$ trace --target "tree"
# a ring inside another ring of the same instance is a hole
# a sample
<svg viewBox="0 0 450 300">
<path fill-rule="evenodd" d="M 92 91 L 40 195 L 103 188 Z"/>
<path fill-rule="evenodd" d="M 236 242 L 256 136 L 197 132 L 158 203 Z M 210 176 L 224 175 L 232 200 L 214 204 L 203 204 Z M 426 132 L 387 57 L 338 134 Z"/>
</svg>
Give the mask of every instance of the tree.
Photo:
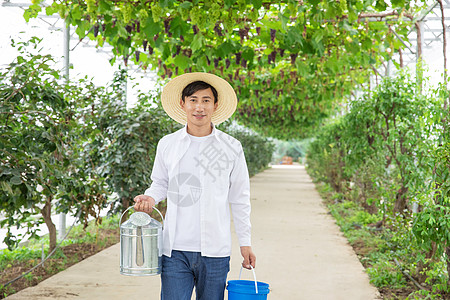
<svg viewBox="0 0 450 300">
<path fill-rule="evenodd" d="M 126 209 L 132 203 L 133 198 L 147 189 L 151 183 L 150 177 L 156 152 L 157 141 L 165 135 L 171 133 L 181 127 L 166 115 L 161 107 L 155 106 L 155 99 L 150 95 L 141 93 L 136 106 L 128 109 L 124 87 L 126 83 L 126 70 L 119 70 L 115 75 L 111 91 L 106 95 L 101 97 L 94 110 L 96 127 L 98 131 L 94 139 L 86 146 L 90 158 L 94 163 L 95 169 L 105 180 L 111 193 L 118 196 L 114 200 L 116 208 L 122 207 Z"/>
<path fill-rule="evenodd" d="M 89 138 L 89 134 L 92 130 L 91 125 L 84 116 L 89 115 L 88 109 L 94 99 L 87 97 L 71 97 L 75 91 L 79 91 L 81 87 L 60 85 L 58 72 L 51 68 L 52 59 L 49 55 L 32 54 L 26 50 L 32 47 L 36 49 L 40 40 L 34 37 L 28 42 L 13 42 L 20 54 L 0 76 L 0 113 L 2 117 L 0 123 L 1 132 L 0 139 L 0 185 L 2 189 L 0 196 L 0 209 L 7 218 L 1 222 L 1 227 L 8 223 L 8 232 L 5 242 L 12 249 L 20 240 L 9 232 L 12 226 L 27 228 L 27 235 L 36 236 L 37 225 L 45 222 L 49 231 L 50 243 L 50 252 L 56 245 L 56 229 L 51 219 L 53 209 L 60 212 L 79 211 L 82 218 L 87 220 L 87 214 L 97 216 L 93 207 L 104 205 L 106 199 L 102 185 L 102 180 L 94 172 L 86 172 L 84 166 L 89 162 L 84 160 L 82 146 Z"/>
</svg>

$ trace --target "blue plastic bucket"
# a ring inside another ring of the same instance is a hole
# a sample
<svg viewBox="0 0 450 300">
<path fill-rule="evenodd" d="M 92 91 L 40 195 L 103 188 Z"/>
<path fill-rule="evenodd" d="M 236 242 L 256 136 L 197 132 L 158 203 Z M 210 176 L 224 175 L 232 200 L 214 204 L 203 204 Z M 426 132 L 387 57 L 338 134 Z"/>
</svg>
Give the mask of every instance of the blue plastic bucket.
<svg viewBox="0 0 450 300">
<path fill-rule="evenodd" d="M 240 280 L 242 271 L 241 267 L 241 272 L 239 276 L 239 280 L 232 280 L 228 281 L 227 289 L 228 291 L 228 300 L 266 300 L 267 296 L 270 291 L 269 288 L 269 284 L 262 282 L 256 281 L 256 276 L 254 271 L 252 267 L 252 269 L 255 281 L 244 280 Z"/>
</svg>

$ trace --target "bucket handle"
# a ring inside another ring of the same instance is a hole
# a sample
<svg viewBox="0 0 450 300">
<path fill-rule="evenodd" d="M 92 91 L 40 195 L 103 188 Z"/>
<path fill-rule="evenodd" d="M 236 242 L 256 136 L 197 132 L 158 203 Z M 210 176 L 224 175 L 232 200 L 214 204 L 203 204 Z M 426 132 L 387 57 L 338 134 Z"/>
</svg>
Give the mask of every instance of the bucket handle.
<svg viewBox="0 0 450 300">
<path fill-rule="evenodd" d="M 253 267 L 250 264 L 250 267 L 252 271 L 255 283 L 255 286 L 256 294 L 258 294 L 258 290 L 257 283 L 256 275 Z M 239 280 L 241 279 L 242 269 L 243 271 L 243 267 L 242 265 L 240 271 L 239 276 Z"/>
<path fill-rule="evenodd" d="M 122 213 L 120 218 L 119 221 L 119 227 L 120 227 L 122 219 L 124 215 L 129 209 L 134 208 L 134 206 L 131 206 L 129 207 Z M 158 212 L 161 217 L 161 219 L 163 223 L 163 229 L 164 227 L 164 218 L 160 211 L 154 206 L 152 208 Z"/>
</svg>

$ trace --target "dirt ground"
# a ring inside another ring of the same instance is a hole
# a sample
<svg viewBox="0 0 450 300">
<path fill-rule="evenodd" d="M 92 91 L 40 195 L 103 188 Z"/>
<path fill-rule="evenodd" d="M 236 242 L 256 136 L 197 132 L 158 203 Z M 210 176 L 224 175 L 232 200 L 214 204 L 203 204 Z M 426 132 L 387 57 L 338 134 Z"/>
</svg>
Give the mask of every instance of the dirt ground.
<svg viewBox="0 0 450 300">
<path fill-rule="evenodd" d="M 61 248 L 64 254 L 65 258 L 51 258 L 42 266 L 37 268 L 26 276 L 16 281 L 2 289 L 2 285 L 16 278 L 36 265 L 41 261 L 35 259 L 31 259 L 27 261 L 14 263 L 9 266 L 0 272 L 0 299 L 4 299 L 9 294 L 18 292 L 26 288 L 34 286 L 65 269 L 119 242 L 119 230 L 105 229 L 101 229 L 99 232 L 99 239 L 106 242 L 101 246 L 94 244 L 85 243 L 81 244 L 73 244 L 65 246 Z"/>
</svg>

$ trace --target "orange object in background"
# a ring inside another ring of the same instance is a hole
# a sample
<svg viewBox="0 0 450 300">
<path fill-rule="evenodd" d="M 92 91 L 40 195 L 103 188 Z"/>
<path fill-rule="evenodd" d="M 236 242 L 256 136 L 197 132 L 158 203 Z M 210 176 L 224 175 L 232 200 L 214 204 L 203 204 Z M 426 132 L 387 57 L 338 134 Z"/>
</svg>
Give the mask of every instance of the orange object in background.
<svg viewBox="0 0 450 300">
<path fill-rule="evenodd" d="M 282 159 L 282 160 L 281 164 L 286 165 L 291 165 L 293 164 L 293 160 L 292 157 L 288 156 L 284 156 Z"/>
</svg>

